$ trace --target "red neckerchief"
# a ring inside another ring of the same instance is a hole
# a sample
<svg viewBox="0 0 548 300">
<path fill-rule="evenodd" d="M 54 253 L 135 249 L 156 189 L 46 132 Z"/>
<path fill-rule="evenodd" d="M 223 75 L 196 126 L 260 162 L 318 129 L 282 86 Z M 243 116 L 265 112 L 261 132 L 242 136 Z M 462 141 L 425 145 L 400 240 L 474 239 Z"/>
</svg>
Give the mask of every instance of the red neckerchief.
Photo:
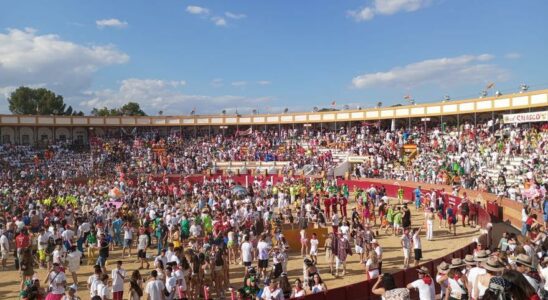
<svg viewBox="0 0 548 300">
<path fill-rule="evenodd" d="M 536 294 L 531 295 L 529 298 L 529 300 L 541 300 L 539 296 L 535 293 Z"/>
<path fill-rule="evenodd" d="M 432 278 L 428 275 L 424 275 L 424 277 L 422 278 L 425 284 L 430 285 L 432 282 Z"/>
</svg>

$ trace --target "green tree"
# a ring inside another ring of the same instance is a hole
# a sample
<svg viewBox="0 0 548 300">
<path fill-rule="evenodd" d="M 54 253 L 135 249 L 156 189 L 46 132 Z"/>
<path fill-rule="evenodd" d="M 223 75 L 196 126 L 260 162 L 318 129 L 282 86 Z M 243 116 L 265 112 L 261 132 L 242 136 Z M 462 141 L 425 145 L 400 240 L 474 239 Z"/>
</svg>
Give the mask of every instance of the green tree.
<svg viewBox="0 0 548 300">
<path fill-rule="evenodd" d="M 129 116 L 146 116 L 146 113 L 141 109 L 139 104 L 134 102 L 128 102 L 128 103 L 119 108 L 110 109 L 106 107 L 100 108 L 93 108 L 90 115 L 97 116 L 124 116 L 122 115 Z"/>
<path fill-rule="evenodd" d="M 119 109 L 122 115 L 137 116 L 146 116 L 146 113 L 141 109 L 139 104 L 135 102 L 128 102 L 128 103 L 124 105 Z"/>
<path fill-rule="evenodd" d="M 9 107 L 10 111 L 14 114 L 45 115 L 73 115 L 84 114 L 81 112 L 74 111 L 70 105 L 67 109 L 63 97 L 45 88 L 39 88 L 35 89 L 22 86 L 11 93 L 8 99 Z"/>
</svg>

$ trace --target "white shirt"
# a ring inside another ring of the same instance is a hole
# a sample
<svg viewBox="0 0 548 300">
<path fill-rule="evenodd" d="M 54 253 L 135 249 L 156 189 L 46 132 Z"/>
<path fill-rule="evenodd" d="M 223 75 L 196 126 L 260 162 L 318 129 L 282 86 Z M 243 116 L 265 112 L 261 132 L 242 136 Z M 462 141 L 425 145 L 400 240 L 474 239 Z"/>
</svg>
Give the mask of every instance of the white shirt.
<svg viewBox="0 0 548 300">
<path fill-rule="evenodd" d="M 180 281 L 180 284 L 183 291 L 186 291 L 187 289 L 185 278 L 183 270 L 179 269 L 174 272 L 177 280 Z"/>
<path fill-rule="evenodd" d="M 311 247 L 311 251 L 316 251 L 318 250 L 319 240 L 317 239 L 311 239 L 310 241 Z"/>
<path fill-rule="evenodd" d="M 147 246 L 148 242 L 148 236 L 144 234 L 142 234 L 139 236 L 137 249 L 140 250 L 145 250 Z"/>
<path fill-rule="evenodd" d="M 82 256 L 82 253 L 78 250 L 68 253 L 66 259 L 68 263 L 68 266 L 69 270 L 76 270 L 79 268 L 80 264 L 80 260 Z"/>
<path fill-rule="evenodd" d="M 543 277 L 545 282 L 544 283 L 544 290 L 548 291 L 548 267 L 542 268 L 540 272 L 542 276 Z"/>
<path fill-rule="evenodd" d="M 102 282 L 101 281 L 97 281 L 96 288 L 96 295 L 100 296 L 103 300 L 107 299 L 111 299 L 110 295 L 110 291 L 108 285 L 106 285 Z"/>
<path fill-rule="evenodd" d="M 87 284 L 91 287 L 89 288 L 90 294 L 91 298 L 92 297 L 96 295 L 96 290 L 95 285 L 98 280 L 98 279 L 97 275 L 93 274 L 94 275 L 89 276 L 87 282 Z"/>
<path fill-rule="evenodd" d="M 112 291 L 114 292 L 123 291 L 124 289 L 124 279 L 126 276 L 126 271 L 122 269 L 113 269 L 111 273 L 112 283 Z"/>
<path fill-rule="evenodd" d="M 424 300 L 435 300 L 436 293 L 435 292 L 434 280 L 432 278 L 432 281 L 429 286 L 425 283 L 423 279 L 418 279 L 414 281 L 410 284 L 415 288 L 418 289 L 419 293 L 419 299 Z"/>
<path fill-rule="evenodd" d="M 270 287 L 265 287 L 261 296 L 261 299 L 268 300 L 285 300 L 282 290 L 279 288 L 273 291 L 270 291 Z"/>
<path fill-rule="evenodd" d="M 251 262 L 252 260 L 252 252 L 251 254 L 252 247 L 250 243 L 248 242 L 244 242 L 241 246 L 242 257 L 242 261 L 245 262 Z"/>
<path fill-rule="evenodd" d="M 64 241 L 71 241 L 74 236 L 74 231 L 73 231 L 69 229 L 68 229 L 64 231 L 63 230 L 62 236 Z"/>
<path fill-rule="evenodd" d="M 52 235 L 49 231 L 45 231 L 45 232 L 39 235 L 38 240 L 38 250 L 44 250 L 48 247 L 47 246 L 49 239 Z"/>
<path fill-rule="evenodd" d="M 0 245 L 1 251 L 5 253 L 9 253 L 9 241 L 5 234 L 0 237 Z"/>
<path fill-rule="evenodd" d="M 146 284 L 145 291 L 146 294 L 150 295 L 150 299 L 153 300 L 158 300 L 162 299 L 162 296 L 164 288 L 164 284 L 162 281 L 155 279 L 157 280 L 150 281 Z"/>
<path fill-rule="evenodd" d="M 533 278 L 527 275 L 528 274 L 523 274 L 524 276 L 536 292 L 540 291 L 539 290 L 539 282 Z"/>
<path fill-rule="evenodd" d="M 481 275 L 486 274 L 486 270 L 482 268 L 478 267 L 474 267 L 470 269 L 467 275 L 468 280 L 469 282 L 469 286 L 474 287 L 474 284 L 478 275 Z M 473 290 L 472 293 L 474 292 Z"/>
<path fill-rule="evenodd" d="M 416 249 L 422 249 L 421 245 L 421 241 L 419 235 L 419 231 L 418 231 L 414 234 L 413 235 L 413 248 Z"/>
<path fill-rule="evenodd" d="M 269 250 L 270 248 L 268 244 L 264 241 L 259 241 L 257 246 L 258 252 L 258 259 L 261 260 L 268 260 L 269 258 Z"/>
<path fill-rule="evenodd" d="M 382 247 L 378 246 L 376 247 L 375 247 L 374 251 L 375 251 L 379 259 L 379 261 L 381 260 L 383 251 Z"/>
<path fill-rule="evenodd" d="M 133 228 L 129 227 L 125 227 L 124 230 L 124 239 L 127 240 L 131 240 L 133 237 L 133 230 L 134 232 Z"/>
<path fill-rule="evenodd" d="M 176 285 L 177 279 L 173 272 L 170 277 L 167 278 L 165 285 L 167 290 L 170 294 L 171 295 L 167 296 L 166 297 L 167 300 L 171 300 L 173 299 L 176 292 Z"/>
<path fill-rule="evenodd" d="M 49 275 L 49 279 L 50 285 L 52 288 L 52 294 L 64 294 L 65 292 L 65 287 L 62 285 L 59 286 L 57 285 L 66 281 L 65 273 L 62 272 L 56 273 L 53 270 Z"/>
</svg>

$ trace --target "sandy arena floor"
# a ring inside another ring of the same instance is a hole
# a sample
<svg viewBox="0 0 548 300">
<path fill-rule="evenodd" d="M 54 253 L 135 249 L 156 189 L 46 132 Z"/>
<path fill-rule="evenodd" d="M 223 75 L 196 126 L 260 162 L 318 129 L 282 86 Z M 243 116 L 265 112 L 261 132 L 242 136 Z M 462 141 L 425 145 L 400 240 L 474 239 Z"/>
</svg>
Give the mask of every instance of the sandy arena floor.
<svg viewBox="0 0 548 300">
<path fill-rule="evenodd" d="M 421 232 L 424 262 L 443 256 L 472 241 L 479 233 L 479 229 L 457 226 L 457 236 L 448 233 L 446 229 L 439 229 L 439 224 L 436 219 L 433 241 L 427 241 L 424 232 Z M 329 267 L 325 260 L 325 254 L 322 247 L 318 257 L 320 272 L 329 289 L 355 283 L 365 279 L 363 265 L 358 263 L 360 257 L 355 254 L 349 257 L 347 264 L 347 275 L 343 278 L 336 278 L 329 274 Z M 403 265 L 403 261 L 399 237 L 385 235 L 381 232 L 378 240 L 384 250 L 383 259 L 383 272 L 394 272 L 400 270 Z M 0 275 L 0 299 L 19 299 L 19 293 L 20 277 L 18 271 L 2 271 Z M 294 278 L 302 277 L 302 259 L 298 249 L 292 249 L 288 266 L 290 283 Z M 92 266 L 83 265 L 80 270 L 78 279 L 80 283 L 77 295 L 86 300 L 90 298 L 85 283 L 92 272 Z M 230 278 L 232 287 L 238 287 L 242 286 L 243 267 L 239 265 L 231 265 Z M 138 268 L 135 255 L 130 258 L 123 259 L 125 268 L 129 273 Z M 413 227 L 424 223 L 424 215 L 422 211 L 418 212 L 411 208 L 412 213 Z M 121 249 L 111 252 L 110 263 L 121 258 Z M 46 270 L 37 270 L 42 283 L 45 278 Z M 129 282 L 125 284 L 127 290 L 124 294 L 124 300 L 128 297 Z M 67 283 L 72 285 L 72 277 L 67 273 Z M 13 259 L 9 259 L 9 269 L 13 270 Z M 155 250 L 149 250 L 150 255 L 155 254 Z M 106 269 L 111 270 L 112 265 L 108 265 Z M 147 275 L 147 269 L 140 272 Z"/>
</svg>

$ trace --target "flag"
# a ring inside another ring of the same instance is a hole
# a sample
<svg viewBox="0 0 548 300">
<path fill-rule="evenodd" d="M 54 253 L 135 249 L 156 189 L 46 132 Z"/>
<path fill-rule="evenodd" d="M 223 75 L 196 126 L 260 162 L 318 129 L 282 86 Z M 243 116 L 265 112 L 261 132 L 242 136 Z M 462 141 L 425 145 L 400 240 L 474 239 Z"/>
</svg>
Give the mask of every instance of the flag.
<svg viewBox="0 0 548 300">
<path fill-rule="evenodd" d="M 495 85 L 495 83 L 493 82 L 491 82 L 487 84 L 485 89 L 488 90 L 486 89 L 490 89 L 494 87 Z"/>
<path fill-rule="evenodd" d="M 332 101 L 331 106 L 336 106 L 336 101 Z"/>
<path fill-rule="evenodd" d="M 405 94 L 404 99 L 407 100 L 411 99 L 411 96 L 410 95 L 406 95 Z"/>
<path fill-rule="evenodd" d="M 249 128 L 249 129 L 241 131 L 237 131 L 236 134 L 236 136 L 242 136 L 251 135 L 253 132 L 252 128 Z"/>
</svg>

